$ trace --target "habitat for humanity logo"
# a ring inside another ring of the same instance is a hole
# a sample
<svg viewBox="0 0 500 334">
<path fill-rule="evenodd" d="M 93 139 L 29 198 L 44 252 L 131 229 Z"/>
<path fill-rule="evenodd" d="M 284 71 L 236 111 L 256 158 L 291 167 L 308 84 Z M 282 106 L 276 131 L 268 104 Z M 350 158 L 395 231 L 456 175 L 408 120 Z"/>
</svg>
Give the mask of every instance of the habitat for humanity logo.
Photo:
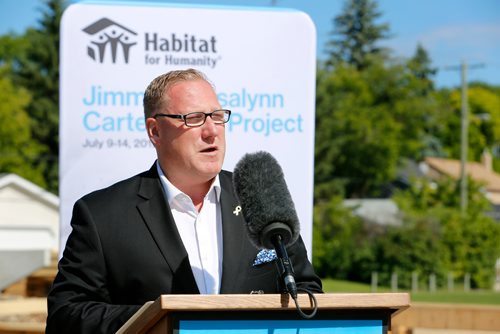
<svg viewBox="0 0 500 334">
<path fill-rule="evenodd" d="M 113 21 L 107 18 L 102 18 L 83 29 L 84 32 L 91 36 L 90 43 L 87 47 L 87 53 L 90 58 L 101 63 L 103 63 L 105 59 L 110 57 L 113 64 L 117 62 L 118 55 L 121 54 L 125 63 L 128 63 L 130 54 L 130 48 L 138 43 L 130 39 L 137 35 L 137 33 L 120 24 Z"/>
</svg>

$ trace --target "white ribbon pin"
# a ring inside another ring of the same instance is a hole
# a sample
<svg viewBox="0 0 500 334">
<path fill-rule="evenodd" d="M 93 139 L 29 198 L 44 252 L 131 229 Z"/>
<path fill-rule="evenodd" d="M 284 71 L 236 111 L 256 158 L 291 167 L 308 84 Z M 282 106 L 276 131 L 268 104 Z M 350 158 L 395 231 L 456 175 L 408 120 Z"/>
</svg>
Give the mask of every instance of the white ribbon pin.
<svg viewBox="0 0 500 334">
<path fill-rule="evenodd" d="M 233 212 L 234 215 L 238 216 L 242 209 L 241 206 L 237 205 L 239 206 L 236 206 L 234 211 Z"/>
</svg>

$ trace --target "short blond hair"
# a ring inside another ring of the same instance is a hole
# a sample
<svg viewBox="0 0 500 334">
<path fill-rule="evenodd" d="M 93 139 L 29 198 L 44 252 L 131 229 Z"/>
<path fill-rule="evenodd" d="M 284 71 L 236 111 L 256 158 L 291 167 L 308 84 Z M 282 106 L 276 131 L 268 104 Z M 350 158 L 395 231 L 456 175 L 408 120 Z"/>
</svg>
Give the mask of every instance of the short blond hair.
<svg viewBox="0 0 500 334">
<path fill-rule="evenodd" d="M 156 111 L 167 106 L 168 102 L 168 95 L 167 93 L 170 88 L 177 83 L 185 81 L 203 80 L 209 83 L 213 88 L 213 85 L 204 74 L 200 71 L 191 68 L 184 70 L 174 70 L 161 75 L 152 80 L 146 89 L 143 100 L 144 114 L 146 119 L 147 118 L 154 116 Z"/>
</svg>

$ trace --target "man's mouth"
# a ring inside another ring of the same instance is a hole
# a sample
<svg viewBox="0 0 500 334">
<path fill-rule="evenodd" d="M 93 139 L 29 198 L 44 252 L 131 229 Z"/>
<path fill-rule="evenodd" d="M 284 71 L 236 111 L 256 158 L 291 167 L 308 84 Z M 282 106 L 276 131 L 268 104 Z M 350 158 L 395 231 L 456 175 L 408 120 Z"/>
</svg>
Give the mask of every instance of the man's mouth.
<svg viewBox="0 0 500 334">
<path fill-rule="evenodd" d="M 211 153 L 217 151 L 217 148 L 215 147 L 211 147 L 201 150 L 202 153 Z"/>
</svg>

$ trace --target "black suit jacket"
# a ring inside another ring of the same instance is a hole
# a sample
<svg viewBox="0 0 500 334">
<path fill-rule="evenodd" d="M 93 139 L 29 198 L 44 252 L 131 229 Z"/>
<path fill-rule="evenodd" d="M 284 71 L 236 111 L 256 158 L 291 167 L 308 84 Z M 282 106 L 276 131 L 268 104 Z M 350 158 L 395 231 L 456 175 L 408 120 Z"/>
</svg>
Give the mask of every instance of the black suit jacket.
<svg viewBox="0 0 500 334">
<path fill-rule="evenodd" d="M 48 306 L 47 333 L 113 333 L 147 301 L 154 300 L 161 294 L 199 294 L 186 252 L 167 203 L 155 165 L 150 170 L 101 190 L 88 194 L 75 203 L 71 222 L 72 230 L 59 265 L 59 270 L 48 296 Z M 277 274 L 274 263 L 270 262 L 257 266 L 252 266 L 258 252 L 248 239 L 244 219 L 241 213 L 236 214 L 235 208 L 238 204 L 233 192 L 232 173 L 222 171 L 219 176 L 221 187 L 221 204 L 223 231 L 223 265 L 220 294 L 243 293 L 260 290 L 266 293 L 278 293 Z M 303 242 L 299 240 L 287 250 L 295 269 L 298 286 L 321 293 L 321 283 L 308 260 Z"/>
</svg>

